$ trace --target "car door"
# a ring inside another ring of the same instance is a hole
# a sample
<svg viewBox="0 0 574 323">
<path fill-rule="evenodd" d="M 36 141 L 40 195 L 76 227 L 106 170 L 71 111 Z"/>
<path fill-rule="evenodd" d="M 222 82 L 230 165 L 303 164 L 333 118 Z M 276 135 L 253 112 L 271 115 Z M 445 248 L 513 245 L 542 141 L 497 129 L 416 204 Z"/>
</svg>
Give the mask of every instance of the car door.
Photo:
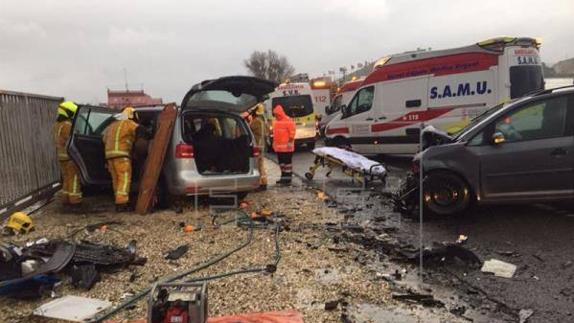
<svg viewBox="0 0 574 323">
<path fill-rule="evenodd" d="M 371 126 L 374 121 L 372 114 L 372 107 L 374 99 L 374 86 L 369 86 L 359 90 L 351 100 L 346 108 L 346 112 L 341 119 L 346 121 L 349 125 L 351 145 L 355 151 L 365 154 L 372 153 L 373 149 L 373 142 Z"/>
<path fill-rule="evenodd" d="M 89 106 L 80 106 L 74 120 L 71 138 L 68 144 L 68 152 L 72 160 L 74 160 L 80 171 L 83 183 L 91 185 L 107 185 L 111 183 L 111 178 L 106 168 L 106 164 L 104 152 L 104 145 L 102 140 L 103 132 L 108 125 L 113 121 L 113 115 L 118 112 L 108 108 Z"/>
<path fill-rule="evenodd" d="M 543 98 L 517 107 L 493 121 L 490 126 L 490 133 L 501 133 L 504 137 L 504 142 L 497 144 L 488 142 L 478 148 L 483 196 L 488 200 L 519 200 L 571 196 L 574 191 L 574 130 L 572 126 L 574 114 L 572 97 L 563 96 Z M 492 138 L 488 135 L 484 138 Z"/>
</svg>

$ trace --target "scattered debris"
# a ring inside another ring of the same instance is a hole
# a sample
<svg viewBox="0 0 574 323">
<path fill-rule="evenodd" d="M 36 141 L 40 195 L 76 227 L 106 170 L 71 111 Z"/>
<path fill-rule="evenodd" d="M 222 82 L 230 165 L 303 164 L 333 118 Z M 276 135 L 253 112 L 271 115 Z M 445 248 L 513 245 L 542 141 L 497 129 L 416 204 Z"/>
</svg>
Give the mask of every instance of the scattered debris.
<svg viewBox="0 0 574 323">
<path fill-rule="evenodd" d="M 94 285 L 100 278 L 98 273 L 94 264 L 83 264 L 85 265 L 73 266 L 71 270 L 71 278 L 72 278 L 71 282 L 73 286 L 77 288 L 81 288 L 87 290 L 91 289 Z"/>
<path fill-rule="evenodd" d="M 452 263 L 457 259 L 468 266 L 477 267 L 483 264 L 476 254 L 459 244 L 442 244 L 437 247 L 423 250 L 423 260 L 429 264 Z M 419 253 L 417 249 L 415 252 L 411 252 L 409 256 L 409 260 L 419 262 Z"/>
<path fill-rule="evenodd" d="M 135 247 L 131 243 L 128 248 L 121 248 L 109 245 L 97 244 L 85 241 L 84 241 L 76 245 L 73 257 L 72 262 L 76 264 L 88 263 L 92 263 L 99 266 L 123 266 L 131 264 L 138 265 L 144 265 L 147 259 L 138 257 L 132 252 Z M 26 250 L 29 255 L 42 257 L 51 256 L 60 245 L 69 243 L 59 240 L 54 240 L 46 244 L 34 245 Z"/>
<path fill-rule="evenodd" d="M 326 311 L 330 311 L 334 310 L 338 307 L 339 301 L 340 300 L 333 300 L 335 301 L 330 301 L 325 303 L 324 308 Z"/>
<path fill-rule="evenodd" d="M 464 235 L 461 234 L 456 241 L 457 244 L 461 244 L 465 243 L 468 239 L 468 236 Z"/>
<path fill-rule="evenodd" d="M 564 263 L 561 266 L 562 269 L 567 269 L 571 267 L 572 267 L 573 263 L 572 261 L 568 261 Z"/>
<path fill-rule="evenodd" d="M 495 259 L 491 259 L 486 261 L 481 269 L 482 272 L 492 273 L 498 277 L 508 278 L 512 278 L 517 268 L 515 265 L 508 263 Z"/>
<path fill-rule="evenodd" d="M 519 323 L 524 323 L 533 315 L 534 311 L 531 309 L 521 309 L 519 312 Z"/>
<path fill-rule="evenodd" d="M 74 255 L 76 249 L 76 245 L 64 243 L 66 244 L 60 244 L 47 262 L 41 264 L 37 270 L 30 273 L 19 278 L 9 280 L 1 281 L 0 284 L 0 290 L 4 287 L 11 286 L 16 287 L 16 286 L 34 278 L 41 275 L 44 275 L 58 272 L 65 268 L 66 266 L 71 260 Z"/>
<path fill-rule="evenodd" d="M 435 299 L 431 294 L 423 294 L 417 293 L 410 291 L 406 294 L 392 294 L 392 298 L 398 300 L 409 303 L 417 303 L 422 305 L 426 307 L 444 307 L 444 303 L 440 301 Z"/>
<path fill-rule="evenodd" d="M 324 201 L 328 199 L 328 197 L 326 193 L 322 191 L 317 191 L 317 199 Z"/>
<path fill-rule="evenodd" d="M 51 301 L 35 309 L 33 313 L 35 315 L 49 318 L 80 322 L 88 321 L 100 312 L 108 308 L 113 304 L 109 302 L 97 299 L 93 299 L 69 295 Z"/>
<path fill-rule="evenodd" d="M 172 251 L 167 252 L 164 258 L 170 260 L 176 260 L 180 258 L 189 250 L 189 245 L 187 244 L 183 244 L 185 245 L 181 245 L 175 249 L 171 250 Z"/>
</svg>

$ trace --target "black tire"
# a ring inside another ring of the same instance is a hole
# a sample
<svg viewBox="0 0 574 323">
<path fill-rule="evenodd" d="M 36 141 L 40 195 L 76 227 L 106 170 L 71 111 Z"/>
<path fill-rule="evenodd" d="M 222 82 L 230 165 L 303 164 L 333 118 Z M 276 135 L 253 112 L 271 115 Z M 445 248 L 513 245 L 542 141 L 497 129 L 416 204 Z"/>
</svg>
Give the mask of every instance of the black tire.
<svg viewBox="0 0 574 323">
<path fill-rule="evenodd" d="M 436 215 L 443 216 L 449 216 L 459 214 L 467 210 L 470 205 L 471 199 L 471 191 L 469 186 L 464 179 L 453 173 L 445 171 L 438 171 L 430 173 L 425 181 L 423 188 L 424 194 L 425 208 Z"/>
<path fill-rule="evenodd" d="M 243 200 L 247 197 L 248 193 L 249 192 L 239 192 L 235 194 L 237 197 L 237 201 L 239 202 Z"/>
<path fill-rule="evenodd" d="M 171 207 L 173 203 L 174 202 L 172 197 L 169 193 L 165 179 L 162 175 L 159 180 L 157 185 L 155 195 L 156 193 L 156 207 L 159 209 L 167 209 Z"/>
</svg>

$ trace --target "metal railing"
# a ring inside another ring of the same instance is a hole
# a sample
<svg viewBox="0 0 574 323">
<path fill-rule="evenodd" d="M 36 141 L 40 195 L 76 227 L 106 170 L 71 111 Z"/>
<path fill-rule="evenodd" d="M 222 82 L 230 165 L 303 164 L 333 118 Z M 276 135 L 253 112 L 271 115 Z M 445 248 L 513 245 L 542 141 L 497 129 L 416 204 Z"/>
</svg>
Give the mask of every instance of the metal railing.
<svg viewBox="0 0 574 323">
<path fill-rule="evenodd" d="M 60 187 L 60 175 L 57 157 L 53 141 L 52 127 L 57 115 L 57 106 L 64 98 L 0 90 L 0 219 L 5 217 L 13 211 L 21 209 L 37 201 L 40 196 L 52 193 Z"/>
</svg>

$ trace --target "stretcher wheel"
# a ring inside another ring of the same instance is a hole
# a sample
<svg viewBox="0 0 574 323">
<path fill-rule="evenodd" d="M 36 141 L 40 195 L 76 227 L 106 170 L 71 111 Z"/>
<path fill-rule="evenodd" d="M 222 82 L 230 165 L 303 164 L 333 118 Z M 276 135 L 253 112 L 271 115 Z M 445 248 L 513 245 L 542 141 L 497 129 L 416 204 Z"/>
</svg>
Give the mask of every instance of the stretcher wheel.
<svg viewBox="0 0 574 323">
<path fill-rule="evenodd" d="M 305 178 L 310 181 L 313 179 L 314 175 L 312 173 L 308 172 L 305 173 Z"/>
</svg>

